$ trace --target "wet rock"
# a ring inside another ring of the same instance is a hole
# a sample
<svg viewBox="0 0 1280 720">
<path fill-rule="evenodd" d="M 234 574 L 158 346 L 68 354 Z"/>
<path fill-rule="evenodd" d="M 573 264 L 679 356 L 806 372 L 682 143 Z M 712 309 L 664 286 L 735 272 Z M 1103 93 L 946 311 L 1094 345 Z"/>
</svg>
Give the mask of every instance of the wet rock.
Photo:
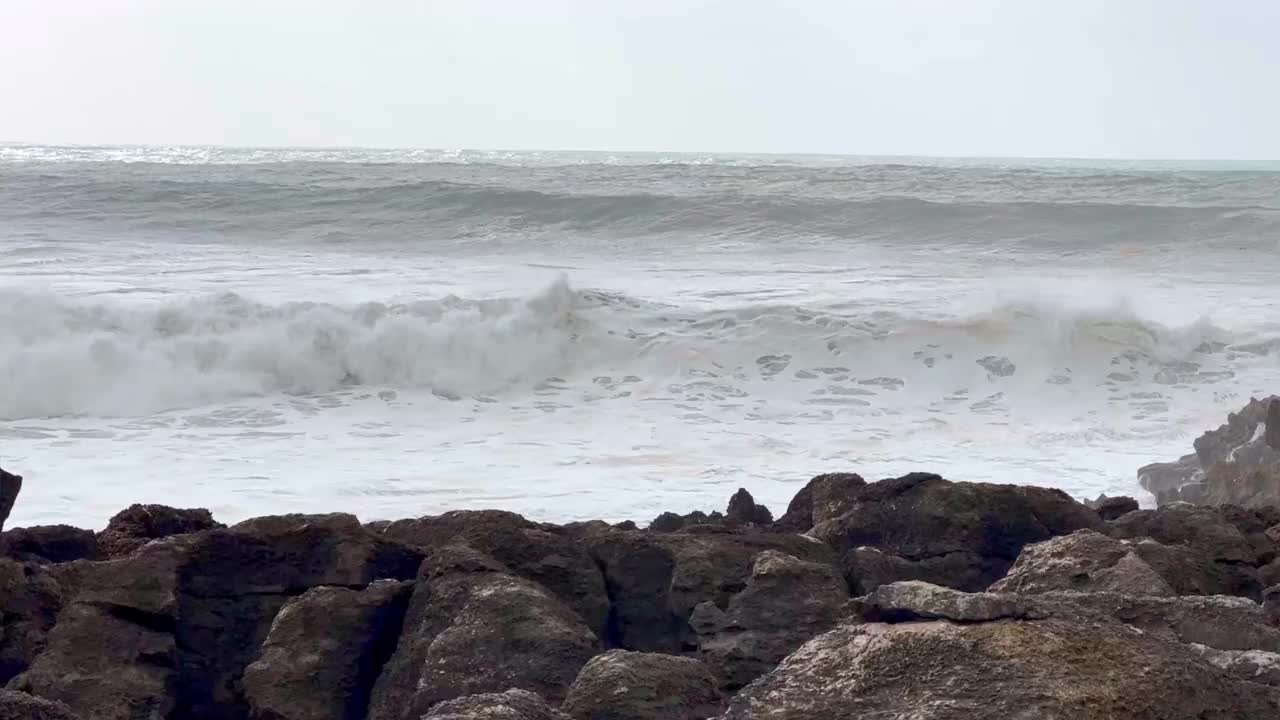
<svg viewBox="0 0 1280 720">
<path fill-rule="evenodd" d="M 42 563 L 61 563 L 94 557 L 97 552 L 96 539 L 93 532 L 64 525 L 53 525 L 11 529 L 0 534 L 0 556 L 13 558 L 18 560 Z"/>
<path fill-rule="evenodd" d="M 578 614 L 597 635 L 603 637 L 610 607 L 603 576 L 579 535 L 571 529 L 533 523 L 516 514 L 502 511 L 460 511 L 390 523 L 381 536 L 414 546 L 425 551 L 459 541 L 496 560 L 513 573 L 544 586 Z"/>
<path fill-rule="evenodd" d="M 1263 593 L 1263 602 L 1262 606 L 1264 619 L 1267 623 L 1274 627 L 1280 627 L 1280 584 L 1268 587 Z"/>
<path fill-rule="evenodd" d="M 1176 502 L 1153 510 L 1141 510 L 1127 514 L 1107 524 L 1104 531 L 1110 536 L 1121 539 L 1150 538 L 1165 545 L 1179 545 L 1197 549 L 1217 561 L 1253 564 L 1257 561 L 1256 553 L 1244 535 L 1216 509 Z"/>
<path fill-rule="evenodd" d="M 1257 572 L 1252 566 L 1240 563 L 1214 560 L 1206 553 L 1195 547 L 1163 544 L 1149 539 L 1142 539 L 1133 543 L 1134 552 L 1163 578 L 1178 595 L 1235 595 L 1258 599 L 1262 587 Z"/>
<path fill-rule="evenodd" d="M 1191 644 L 1192 648 L 1211 664 L 1238 678 L 1252 682 L 1273 686 L 1280 686 L 1280 654 L 1255 650 L 1238 651 L 1220 650 L 1197 644 Z"/>
<path fill-rule="evenodd" d="M 45 647 L 48 633 L 54 625 L 63 603 L 62 589 L 47 568 L 0 558 L 0 615 L 3 619 L 3 632 L 0 636 L 0 686 L 27 669 L 32 661 Z"/>
<path fill-rule="evenodd" d="M 1181 456 L 1177 461 L 1152 463 L 1140 468 L 1137 473 L 1139 485 L 1153 495 L 1157 500 L 1157 504 L 1164 504 L 1165 499 L 1180 499 L 1184 488 L 1192 485 L 1199 487 L 1204 479 L 1204 470 L 1196 453 Z"/>
<path fill-rule="evenodd" d="M 696 659 L 671 655 L 614 650 L 591 659 L 584 667 L 571 688 L 562 708 L 564 713 L 577 720 L 702 720 L 718 713 L 723 709 L 723 699 L 708 668 Z"/>
<path fill-rule="evenodd" d="M 850 609 L 867 622 L 905 622 L 943 619 L 958 622 L 986 622 L 1003 619 L 1016 619 L 1042 617 L 1017 595 L 1000 593 L 968 593 L 919 581 L 903 581 L 881 586 L 868 595 L 854 600 Z"/>
<path fill-rule="evenodd" d="M 55 702 L 36 697 L 25 693 L 6 690 L 0 690 L 0 720 L 79 720 L 65 704 Z"/>
<path fill-rule="evenodd" d="M 134 504 L 112 517 L 105 530 L 98 535 L 98 546 L 103 559 L 110 559 L 126 556 L 151 540 L 177 535 L 224 527 L 213 519 L 209 511 L 205 509 L 178 509 L 162 505 L 150 505 Z"/>
<path fill-rule="evenodd" d="M 957 589 L 982 590 L 1005 574 L 1024 545 L 1081 529 L 1101 526 L 1097 513 L 1056 489 L 973 483 L 951 483 L 936 475 L 918 473 L 879 482 L 857 489 L 843 514 L 816 524 L 809 534 L 830 545 L 843 555 L 859 547 L 869 547 L 919 563 L 923 561 L 938 562 L 949 556 L 970 559 L 963 573 L 949 567 L 948 578 L 924 578 L 941 581 L 961 581 Z"/>
<path fill-rule="evenodd" d="M 729 600 L 727 609 L 722 610 L 712 601 L 696 605 L 689 623 L 697 634 L 701 653 L 720 679 L 723 687 L 731 691 L 742 687 L 774 667 L 787 655 L 814 636 L 833 627 L 848 599 L 847 587 L 839 572 L 828 564 L 808 562 L 774 550 L 767 550 L 756 556 L 746 588 Z"/>
<path fill-rule="evenodd" d="M 1280 450 L 1280 403 L 1273 397 L 1271 401 L 1267 403 L 1268 407 L 1265 423 L 1264 440 L 1267 446 L 1275 450 Z"/>
<path fill-rule="evenodd" d="M 649 523 L 648 530 L 654 532 L 665 533 L 674 532 L 695 525 L 704 525 L 721 523 L 726 518 L 718 512 L 713 512 L 709 515 L 700 511 L 694 511 L 681 516 L 671 512 L 664 512 Z"/>
<path fill-rule="evenodd" d="M 1006 576 L 992 585 L 990 590 L 996 592 L 1039 593 L 1064 590 L 1087 591 L 1111 591 L 1135 595 L 1171 596 L 1175 594 L 1170 585 L 1127 544 L 1092 530 L 1082 530 L 1026 546 Z"/>
<path fill-rule="evenodd" d="M 1001 576 L 1008 568 L 1008 561 L 1001 558 L 987 558 L 971 552 L 957 552 L 915 560 L 910 560 L 869 547 L 857 547 L 845 554 L 842 564 L 847 581 L 854 595 L 865 595 L 879 586 L 903 580 L 920 580 L 952 588 L 984 588 L 991 578 Z"/>
<path fill-rule="evenodd" d="M 501 693 L 478 694 L 439 703 L 422 716 L 422 720 L 569 720 L 568 716 L 551 707 L 541 698 L 535 694 L 524 690 L 512 689 Z"/>
<path fill-rule="evenodd" d="M 1114 520 L 1130 512 L 1138 510 L 1139 506 L 1136 500 L 1126 496 L 1108 497 L 1104 496 L 1091 505 L 1104 521 Z"/>
<path fill-rule="evenodd" d="M 5 522 L 8 518 L 16 501 L 17 497 L 21 490 L 23 478 L 18 475 L 10 473 L 0 468 L 0 530 L 3 530 Z"/>
<path fill-rule="evenodd" d="M 745 488 L 741 488 L 730 498 L 725 515 L 726 519 L 730 522 L 741 524 L 767 525 L 773 522 L 772 515 L 768 508 L 755 502 L 753 497 Z"/>
<path fill-rule="evenodd" d="M 598 639 L 577 614 L 541 586 L 508 572 L 501 564 L 471 548 L 460 545 L 448 545 L 435 550 L 422 564 L 398 645 L 375 685 L 369 712 L 369 720 L 415 720 L 437 703 L 474 694 L 500 692 L 513 687 L 530 691 L 559 703 L 586 661 L 601 650 Z"/>
<path fill-rule="evenodd" d="M 411 586 L 389 580 L 376 582 L 363 590 L 333 587 L 317 587 L 288 602 L 276 616 L 258 658 L 244 670 L 243 682 L 252 717 L 267 720 L 359 720 L 365 716 L 371 690 L 380 670 L 394 649 Z"/>
<path fill-rule="evenodd" d="M 815 476 L 794 496 L 785 513 L 774 525 L 780 529 L 800 533 L 806 532 L 817 523 L 833 519 L 847 512 L 856 500 L 859 490 L 867 484 L 861 476 L 853 473 L 832 473 Z"/>
</svg>

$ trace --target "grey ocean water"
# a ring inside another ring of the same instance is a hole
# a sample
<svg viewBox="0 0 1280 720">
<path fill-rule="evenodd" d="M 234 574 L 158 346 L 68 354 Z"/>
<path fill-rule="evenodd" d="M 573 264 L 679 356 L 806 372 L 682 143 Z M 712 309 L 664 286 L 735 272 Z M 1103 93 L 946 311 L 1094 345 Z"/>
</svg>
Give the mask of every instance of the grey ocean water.
<svg viewBox="0 0 1280 720">
<path fill-rule="evenodd" d="M 348 510 L 368 519 L 482 506 L 514 509 L 540 519 L 648 519 L 660 511 L 718 507 L 741 484 L 778 510 L 809 475 L 851 469 L 872 477 L 926 469 L 959 479 L 1051 485 L 1078 496 L 1132 492 L 1138 465 L 1184 453 L 1193 437 L 1249 398 L 1280 387 L 1280 165 L 562 153 L 13 146 L 0 146 L 0 462 L 29 476 L 13 521 L 97 525 L 132 501 L 208 506 L 224 521 L 271 512 Z"/>
</svg>

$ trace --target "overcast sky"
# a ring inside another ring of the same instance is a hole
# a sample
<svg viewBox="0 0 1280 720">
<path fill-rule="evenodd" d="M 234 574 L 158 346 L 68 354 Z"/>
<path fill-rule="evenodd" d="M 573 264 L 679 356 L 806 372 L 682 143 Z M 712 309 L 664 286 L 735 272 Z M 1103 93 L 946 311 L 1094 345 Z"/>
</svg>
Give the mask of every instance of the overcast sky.
<svg viewBox="0 0 1280 720">
<path fill-rule="evenodd" d="M 413 146 L 459 148 L 656 150 L 942 155 L 1280 159 L 1280 3 L 1275 0 L 654 0 L 346 0 L 1 0 L 0 13 L 0 140 L 58 143 Z"/>
</svg>

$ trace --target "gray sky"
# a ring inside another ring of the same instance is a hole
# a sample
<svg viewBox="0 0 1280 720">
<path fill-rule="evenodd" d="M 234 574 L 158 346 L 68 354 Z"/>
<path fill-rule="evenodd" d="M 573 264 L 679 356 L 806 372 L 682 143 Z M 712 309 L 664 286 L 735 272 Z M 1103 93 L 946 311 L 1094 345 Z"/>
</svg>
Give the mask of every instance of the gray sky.
<svg viewBox="0 0 1280 720">
<path fill-rule="evenodd" d="M 0 140 L 36 142 L 267 145 L 330 145 L 899 154 L 1280 159 L 1280 3 L 1273 0 L 645 0 L 345 0 L 2 0 L 0 21 Z"/>
</svg>

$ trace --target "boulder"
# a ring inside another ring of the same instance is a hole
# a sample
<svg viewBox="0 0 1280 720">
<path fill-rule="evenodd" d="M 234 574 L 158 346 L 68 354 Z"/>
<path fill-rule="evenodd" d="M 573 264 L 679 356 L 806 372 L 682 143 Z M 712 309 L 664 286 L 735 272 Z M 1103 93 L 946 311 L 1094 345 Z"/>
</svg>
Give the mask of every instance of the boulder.
<svg viewBox="0 0 1280 720">
<path fill-rule="evenodd" d="M 104 560 L 126 556 L 151 540 L 224 527 L 215 521 L 208 509 L 178 509 L 162 505 L 148 505 L 134 504 L 112 517 L 105 530 L 98 534 L 97 542 L 99 550 Z"/>
<path fill-rule="evenodd" d="M 27 669 L 32 661 L 45 647 L 48 633 L 54 625 L 63 603 L 63 593 L 59 584 L 46 567 L 21 563 L 0 557 L 0 615 L 3 619 L 3 632 L 0 636 L 0 686 Z"/>
<path fill-rule="evenodd" d="M 1250 565 L 1224 561 L 1215 561 L 1207 554 L 1194 547 L 1175 545 L 1166 545 L 1146 538 L 1133 542 L 1134 552 L 1166 581 L 1177 595 L 1237 595 L 1254 599 L 1259 599 L 1261 585 L 1257 571 Z"/>
<path fill-rule="evenodd" d="M 1175 594 L 1169 584 L 1126 543 L 1091 530 L 1080 531 L 1026 546 L 1006 576 L 991 586 L 992 592 L 1038 593 L 1067 590 L 1084 591 L 1109 591 L 1135 595 L 1171 596 Z"/>
<path fill-rule="evenodd" d="M 689 622 L 696 633 L 701 654 L 713 669 L 725 689 L 735 691 L 771 669 L 787 655 L 814 636 L 834 626 L 848 597 L 847 587 L 839 572 L 828 564 L 808 562 L 774 550 L 767 550 L 756 556 L 746 588 L 729 599 L 728 608 L 722 611 L 714 602 L 704 601 L 696 606 Z"/>
<path fill-rule="evenodd" d="M 584 666 L 573 684 L 561 709 L 569 717 L 579 720 L 702 720 L 719 713 L 723 708 L 723 698 L 709 669 L 696 659 L 671 655 L 613 650 L 593 658 Z"/>
<path fill-rule="evenodd" d="M 568 716 L 551 707 L 541 698 L 535 694 L 524 690 L 512 689 L 505 692 L 472 695 L 439 703 L 422 716 L 422 720 L 569 720 Z"/>
<path fill-rule="evenodd" d="M 1248 681 L 1273 686 L 1280 686 L 1280 654 L 1255 650 L 1238 651 L 1220 650 L 1197 644 L 1191 644 L 1192 648 L 1211 664 L 1235 676 Z"/>
<path fill-rule="evenodd" d="M 745 488 L 741 488 L 730 498 L 725 515 L 726 520 L 732 523 L 742 524 L 767 525 L 773 522 L 772 515 L 768 508 L 755 502 L 753 497 Z"/>
<path fill-rule="evenodd" d="M 981 588 L 991 578 L 1004 573 L 1008 566 L 1007 560 L 999 558 L 987 558 L 972 552 L 959 552 L 913 560 L 882 552 L 874 547 L 856 547 L 845 554 L 841 566 L 854 595 L 865 595 L 881 585 L 903 580 L 922 580 L 953 588 Z"/>
<path fill-rule="evenodd" d="M 1280 451 L 1280 402 L 1276 402 L 1274 396 L 1272 401 L 1268 403 L 1268 408 L 1265 420 L 1264 442 L 1272 449 Z"/>
<path fill-rule="evenodd" d="M 0 530 L 3 530 L 5 522 L 8 518 L 16 501 L 17 497 L 21 490 L 23 477 L 10 473 L 0 468 Z"/>
<path fill-rule="evenodd" d="M 1116 519 L 1128 513 L 1139 509 L 1139 505 L 1135 499 L 1125 496 L 1103 497 L 1091 504 L 1102 520 L 1107 521 Z"/>
<path fill-rule="evenodd" d="M 842 504 L 843 514 L 817 523 L 808 534 L 828 543 L 843 555 L 864 545 L 918 563 L 943 560 L 951 556 L 968 559 L 962 571 L 947 564 L 947 577 L 922 577 L 932 582 L 959 582 L 958 589 L 981 590 L 1004 575 L 1024 545 L 1084 528 L 1093 528 L 1102 525 L 1097 513 L 1056 489 L 947 481 L 936 475 L 917 473 L 856 488 L 852 499 Z M 849 577 L 851 586 L 859 579 Z"/>
<path fill-rule="evenodd" d="M 959 622 L 987 622 L 996 620 L 1044 617 L 1044 613 L 1035 611 L 1017 595 L 1002 593 L 968 593 L 919 581 L 903 581 L 880 586 L 869 595 L 856 599 L 851 605 L 851 610 L 866 622 L 902 622 L 944 619 Z"/>
<path fill-rule="evenodd" d="M 667 533 L 676 531 L 694 525 L 720 524 L 724 522 L 725 516 L 717 511 L 708 514 L 701 511 L 695 511 L 682 515 L 667 511 L 660 514 L 649 523 L 647 529 L 652 532 Z"/>
<path fill-rule="evenodd" d="M 1257 563 L 1257 555 L 1253 547 L 1241 532 L 1217 509 L 1182 503 L 1174 503 L 1152 510 L 1141 510 L 1127 514 L 1106 524 L 1104 532 L 1113 537 L 1121 539 L 1150 538 L 1164 545 L 1177 545 L 1190 547 L 1204 553 L 1212 560 L 1253 565 Z"/>
<path fill-rule="evenodd" d="M 794 496 L 785 513 L 775 524 L 780 529 L 804 534 L 816 524 L 835 518 L 847 511 L 856 496 L 857 490 L 867 484 L 862 477 L 853 473 L 830 473 L 814 477 Z"/>
<path fill-rule="evenodd" d="M 335 587 L 317 587 L 288 602 L 276 616 L 257 659 L 244 670 L 243 683 L 251 717 L 266 720 L 359 720 L 365 716 L 372 686 L 398 640 L 410 586 L 395 580 L 376 581 L 363 590 Z"/>
<path fill-rule="evenodd" d="M 53 525 L 11 529 L 0 534 L 0 556 L 38 563 L 61 563 L 93 558 L 98 553 L 94 532 L 65 525 Z"/>
<path fill-rule="evenodd" d="M 0 720 L 79 720 L 65 704 L 47 700 L 24 693 L 7 690 L 0 690 Z"/>
<path fill-rule="evenodd" d="M 389 523 L 381 532 L 381 536 L 428 551 L 459 540 L 496 560 L 512 572 L 545 587 L 581 616 L 584 622 L 600 637 L 604 636 L 610 605 L 602 573 L 578 535 L 573 530 L 545 524 L 535 524 L 516 514 L 503 511 L 459 511 Z"/>
<path fill-rule="evenodd" d="M 1280 627 L 1280 583 L 1267 588 L 1263 594 L 1263 603 L 1262 605 L 1264 618 L 1267 623 L 1274 627 Z"/>
<path fill-rule="evenodd" d="M 437 703 L 469 695 L 500 692 L 512 688 L 528 690 L 555 702 L 562 700 L 581 667 L 600 650 L 599 641 L 580 616 L 539 585 L 510 572 L 499 563 L 465 545 L 448 545 L 436 549 L 422 564 L 398 645 L 375 685 L 369 711 L 369 720 L 415 720 Z"/>
</svg>

